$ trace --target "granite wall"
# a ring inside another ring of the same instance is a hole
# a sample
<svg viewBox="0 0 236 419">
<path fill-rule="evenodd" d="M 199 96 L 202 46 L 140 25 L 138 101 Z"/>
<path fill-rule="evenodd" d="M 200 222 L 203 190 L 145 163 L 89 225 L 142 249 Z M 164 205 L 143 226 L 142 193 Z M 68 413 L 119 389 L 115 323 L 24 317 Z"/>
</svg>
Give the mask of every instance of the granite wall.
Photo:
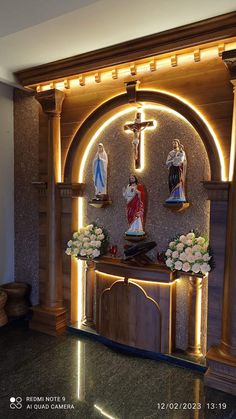
<svg viewBox="0 0 236 419">
<path fill-rule="evenodd" d="M 0 184 L 1 201 L 0 212 L 0 234 L 1 238 L 0 245 L 0 284 L 14 281 L 14 148 L 13 125 L 13 88 L 2 83 L 0 83 L 0 154 L 0 165 L 1 169 Z"/>
<path fill-rule="evenodd" d="M 103 131 L 91 148 L 85 165 L 84 180 L 86 184 L 85 200 L 85 223 L 96 221 L 108 229 L 110 237 L 110 242 L 118 245 L 119 255 L 123 255 L 124 234 L 127 229 L 126 204 L 122 194 L 122 188 L 128 184 L 129 174 L 134 172 L 140 181 L 145 185 L 147 193 L 147 205 L 145 230 L 149 239 L 157 242 L 155 253 L 165 249 L 170 239 L 178 233 L 186 233 L 193 229 L 197 229 L 202 233 L 208 233 L 209 225 L 209 203 L 201 181 L 210 179 L 210 169 L 207 154 L 199 136 L 189 123 L 175 113 L 168 111 L 163 108 L 158 108 L 154 110 L 149 109 L 145 110 L 145 119 L 153 119 L 157 121 L 157 127 L 152 131 L 148 131 L 145 136 L 145 166 L 143 172 L 134 171 L 132 143 L 132 134 L 123 131 L 124 124 L 134 119 L 135 115 L 133 111 L 117 119 Z M 169 196 L 168 185 L 168 171 L 165 164 L 168 153 L 172 148 L 172 141 L 178 137 L 185 148 L 188 163 L 187 172 L 187 196 L 191 205 L 185 213 L 173 213 L 162 205 Z M 94 188 L 92 176 L 92 162 L 97 150 L 97 145 L 99 141 L 103 143 L 109 158 L 108 179 L 108 192 L 113 204 L 102 209 L 97 209 L 88 205 L 88 200 L 94 197 Z"/>
</svg>

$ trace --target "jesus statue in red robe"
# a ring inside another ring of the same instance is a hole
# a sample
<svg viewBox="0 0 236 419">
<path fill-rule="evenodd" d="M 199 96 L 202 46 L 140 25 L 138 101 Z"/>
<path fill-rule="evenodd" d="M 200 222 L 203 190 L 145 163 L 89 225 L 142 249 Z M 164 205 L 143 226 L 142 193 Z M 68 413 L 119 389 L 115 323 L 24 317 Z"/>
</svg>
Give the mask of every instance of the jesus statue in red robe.
<svg viewBox="0 0 236 419">
<path fill-rule="evenodd" d="M 145 235 L 144 228 L 144 219 L 145 197 L 145 193 L 143 185 L 139 183 L 137 178 L 135 175 L 131 174 L 129 178 L 129 183 L 126 188 L 123 188 L 123 195 L 126 200 L 127 204 L 127 216 L 129 227 L 125 234 L 128 236 L 141 236 Z"/>
</svg>

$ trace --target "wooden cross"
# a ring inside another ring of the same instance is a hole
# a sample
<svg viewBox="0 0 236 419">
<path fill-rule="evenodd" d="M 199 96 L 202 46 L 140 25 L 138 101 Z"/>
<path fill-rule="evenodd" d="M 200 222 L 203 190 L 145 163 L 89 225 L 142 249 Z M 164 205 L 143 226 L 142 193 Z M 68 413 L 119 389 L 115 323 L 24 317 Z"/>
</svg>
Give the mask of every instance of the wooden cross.
<svg viewBox="0 0 236 419">
<path fill-rule="evenodd" d="M 152 121 L 147 121 L 141 122 L 141 112 L 137 112 L 136 117 L 134 123 L 124 125 L 124 130 L 127 131 L 132 131 L 134 135 L 132 142 L 134 149 L 134 153 L 135 169 L 139 169 L 141 166 L 141 156 L 140 154 L 142 137 L 141 139 L 141 132 L 145 130 L 148 127 L 154 126 L 154 122 Z"/>
</svg>

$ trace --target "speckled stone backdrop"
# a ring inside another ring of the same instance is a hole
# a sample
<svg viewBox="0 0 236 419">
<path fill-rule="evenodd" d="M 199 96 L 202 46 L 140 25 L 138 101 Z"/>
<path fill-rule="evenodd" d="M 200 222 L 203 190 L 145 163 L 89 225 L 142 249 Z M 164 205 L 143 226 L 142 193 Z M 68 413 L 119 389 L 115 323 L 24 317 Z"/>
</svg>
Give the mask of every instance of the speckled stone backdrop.
<svg viewBox="0 0 236 419">
<path fill-rule="evenodd" d="M 134 169 L 132 143 L 131 144 L 132 134 L 124 132 L 123 128 L 124 124 L 134 120 L 135 115 L 133 111 L 117 119 L 103 131 L 91 149 L 85 166 L 84 179 L 86 185 L 85 214 L 85 223 L 96 221 L 108 230 L 110 237 L 110 244 L 118 244 L 118 255 L 123 255 L 124 234 L 127 229 L 126 210 L 126 204 L 122 194 L 122 188 L 127 185 L 130 172 L 135 173 L 140 181 L 145 185 L 147 192 L 147 205 L 145 229 L 149 240 L 157 241 L 157 246 L 152 256 L 156 258 L 156 253 L 165 249 L 170 239 L 178 233 L 186 233 L 193 229 L 197 229 L 202 233 L 208 233 L 209 225 L 209 204 L 201 181 L 210 179 L 210 169 L 207 155 L 202 140 L 190 124 L 177 114 L 163 108 L 145 109 L 145 119 L 153 119 L 157 121 L 157 127 L 145 134 L 145 166 L 143 172 L 135 172 Z M 187 172 L 187 196 L 191 206 L 185 213 L 174 213 L 165 208 L 163 204 L 168 196 L 168 171 L 165 164 L 168 153 L 172 148 L 172 141 L 176 138 L 180 139 L 185 148 L 188 163 Z M 109 158 L 108 177 L 108 192 L 113 204 L 99 210 L 88 205 L 88 200 L 94 197 L 94 187 L 92 177 L 92 163 L 99 142 L 103 143 Z M 188 323 L 187 306 L 188 282 L 185 281 L 186 286 L 178 285 L 177 290 L 177 328 L 176 332 L 177 346 L 181 349 L 186 349 L 187 341 L 187 327 Z M 206 316 L 206 301 L 204 301 L 205 312 L 204 317 Z M 203 344 L 205 348 L 205 337 Z"/>
<path fill-rule="evenodd" d="M 134 171 L 133 154 L 131 141 L 132 135 L 123 131 L 124 123 L 134 120 L 134 112 L 119 118 L 111 125 L 105 129 L 91 149 L 85 167 L 84 180 L 86 184 L 86 196 L 89 201 L 94 195 L 94 187 L 92 177 L 92 161 L 97 150 L 97 143 L 103 143 L 109 158 L 108 179 L 108 192 L 113 204 L 103 209 L 96 209 L 87 205 L 86 217 L 85 222 L 96 221 L 105 226 L 109 231 L 111 243 L 117 243 L 119 250 L 119 255 L 123 254 L 124 234 L 128 227 L 126 217 L 126 204 L 122 194 L 122 188 L 127 185 L 130 172 L 135 173 L 140 181 L 145 185 L 147 192 L 147 206 L 145 230 L 150 240 L 156 240 L 157 244 L 156 252 L 165 249 L 170 239 L 178 233 L 184 233 L 196 228 L 203 233 L 208 233 L 209 217 L 209 205 L 206 199 L 206 194 L 201 181 L 210 179 L 210 170 L 207 155 L 203 144 L 200 138 L 193 128 L 184 120 L 174 113 L 163 110 L 145 110 L 145 119 L 156 119 L 157 127 L 145 134 L 145 167 L 141 173 Z M 187 196 L 191 206 L 185 213 L 173 213 L 162 205 L 168 197 L 168 171 L 165 165 L 168 152 L 172 149 L 172 142 L 173 138 L 179 138 L 184 146 L 188 160 L 187 177 Z"/>
<path fill-rule="evenodd" d="M 32 285 L 31 300 L 32 304 L 38 304 L 39 262 L 39 243 L 38 192 L 32 185 L 31 182 L 39 178 L 38 170 L 39 152 L 39 105 L 31 94 L 15 88 L 14 97 L 14 133 L 15 139 L 14 154 L 15 162 L 14 166 L 15 172 L 15 250 L 15 281 L 26 282 Z"/>
</svg>

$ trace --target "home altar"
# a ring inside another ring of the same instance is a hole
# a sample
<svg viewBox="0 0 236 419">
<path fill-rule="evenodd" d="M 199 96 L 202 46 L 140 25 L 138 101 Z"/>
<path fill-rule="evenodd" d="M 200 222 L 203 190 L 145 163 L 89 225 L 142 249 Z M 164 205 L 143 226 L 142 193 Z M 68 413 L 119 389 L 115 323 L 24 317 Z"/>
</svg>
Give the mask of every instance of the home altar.
<svg viewBox="0 0 236 419">
<path fill-rule="evenodd" d="M 34 304 L 30 328 L 56 335 L 64 331 L 67 325 L 77 325 L 77 330 L 91 330 L 93 334 L 135 348 L 170 354 L 175 349 L 205 357 L 208 368 L 204 379 L 205 384 L 236 395 L 236 331 L 235 327 L 236 269 L 236 216 L 236 172 L 235 143 L 236 101 L 235 97 L 236 75 L 236 12 L 228 14 L 118 45 L 19 72 L 17 76 L 23 86 L 36 94 L 17 91 L 15 99 L 16 162 L 15 171 L 16 191 L 27 191 L 16 199 L 18 258 L 16 268 L 28 252 L 29 244 L 25 237 L 26 225 L 28 237 L 39 237 L 39 246 L 32 246 L 27 270 L 32 269 Z M 130 238 L 125 234 L 131 227 L 137 235 L 143 231 L 148 241 L 157 242 L 156 253 L 150 252 L 152 260 L 167 247 L 169 239 L 196 229 L 208 237 L 215 256 L 216 266 L 207 278 L 183 276 L 176 278 L 174 274 L 158 265 L 139 267 L 121 262 L 123 250 Z M 94 261 L 82 261 L 65 254 L 66 245 L 72 234 L 93 221 L 108 231 L 111 245 L 117 248 L 117 259 L 102 258 Z M 34 216 L 39 222 L 38 231 L 30 222 L 21 228 L 23 210 L 27 215 L 29 200 L 37 204 L 34 189 L 28 190 L 29 178 L 24 171 L 28 164 L 28 150 L 32 149 L 38 150 L 31 179 L 39 192 L 39 213 Z M 109 164 L 98 162 L 101 199 L 97 199 L 93 175 L 93 162 L 100 143 L 106 151 Z M 127 210 L 130 206 L 141 222 L 134 229 L 133 220 L 128 221 Z M 173 167 L 165 167 L 173 143 L 174 152 Z M 180 194 L 181 202 L 166 202 L 172 192 Z M 139 181 L 127 185 L 130 174 Z M 122 195 L 122 188 L 128 186 L 126 201 Z M 147 193 L 142 194 L 138 187 L 138 183 L 144 186 Z M 38 277 L 35 273 L 36 264 L 39 268 Z"/>
</svg>

